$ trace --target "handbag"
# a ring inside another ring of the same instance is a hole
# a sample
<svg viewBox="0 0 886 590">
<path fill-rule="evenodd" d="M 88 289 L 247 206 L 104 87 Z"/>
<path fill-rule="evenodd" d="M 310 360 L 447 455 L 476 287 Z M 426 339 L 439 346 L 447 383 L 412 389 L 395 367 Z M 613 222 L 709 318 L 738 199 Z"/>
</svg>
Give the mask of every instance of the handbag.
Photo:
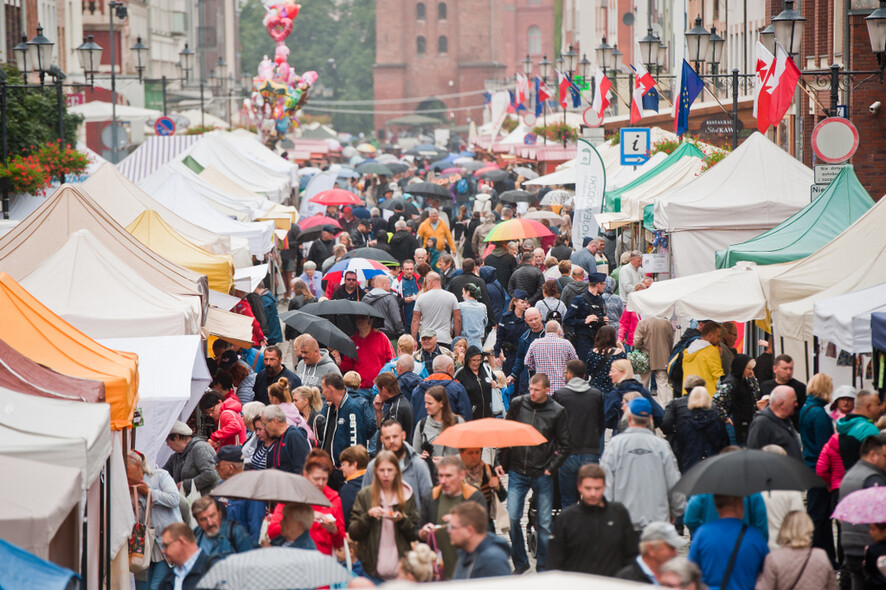
<svg viewBox="0 0 886 590">
<path fill-rule="evenodd" d="M 635 349 L 627 354 L 627 358 L 630 362 L 633 370 L 635 374 L 644 374 L 650 372 L 649 353 Z"/>
<path fill-rule="evenodd" d="M 155 541 L 155 532 L 151 526 L 151 511 L 152 501 L 150 488 L 146 497 L 145 524 L 138 523 L 139 503 L 135 486 L 132 486 L 132 494 L 136 519 L 129 540 L 129 568 L 131 572 L 138 573 L 146 571 L 150 566 L 152 553 Z"/>
<path fill-rule="evenodd" d="M 192 528 L 197 526 L 196 520 L 194 518 L 191 509 L 192 504 L 202 496 L 192 480 L 190 486 L 190 490 L 188 494 L 184 493 L 183 486 L 179 488 L 180 500 L 180 509 L 187 505 L 187 510 L 182 512 L 183 521 L 187 523 Z"/>
<path fill-rule="evenodd" d="M 497 387 L 491 387 L 491 409 L 493 416 L 499 416 L 505 412 L 504 402 L 501 388 Z M 487 375 L 491 383 L 496 383 L 493 375 L 487 366 L 486 369 Z"/>
</svg>

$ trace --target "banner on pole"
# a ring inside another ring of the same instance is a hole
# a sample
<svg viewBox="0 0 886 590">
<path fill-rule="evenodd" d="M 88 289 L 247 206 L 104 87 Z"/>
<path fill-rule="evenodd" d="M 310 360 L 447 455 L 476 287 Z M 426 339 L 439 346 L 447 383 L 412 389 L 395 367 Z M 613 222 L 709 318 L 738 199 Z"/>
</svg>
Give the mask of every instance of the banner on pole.
<svg viewBox="0 0 886 590">
<path fill-rule="evenodd" d="M 575 211 L 572 234 L 573 245 L 576 249 L 581 248 L 585 237 L 597 237 L 599 228 L 594 215 L 600 212 L 605 190 L 605 168 L 601 158 L 591 143 L 584 139 L 578 139 L 577 143 L 576 188 L 574 200 Z"/>
</svg>

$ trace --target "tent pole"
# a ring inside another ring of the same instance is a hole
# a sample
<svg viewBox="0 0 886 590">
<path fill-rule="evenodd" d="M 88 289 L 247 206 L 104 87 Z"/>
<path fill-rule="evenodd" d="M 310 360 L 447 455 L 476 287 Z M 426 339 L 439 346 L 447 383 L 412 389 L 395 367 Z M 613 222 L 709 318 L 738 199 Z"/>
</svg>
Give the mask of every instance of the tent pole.
<svg viewBox="0 0 886 590">
<path fill-rule="evenodd" d="M 819 355 L 819 345 L 818 336 L 813 336 L 814 357 L 813 355 L 814 361 L 814 373 L 817 374 L 819 373 L 819 361 L 820 363 Z"/>
<path fill-rule="evenodd" d="M 808 341 L 804 339 L 804 355 L 805 363 L 806 381 L 808 382 L 810 378 L 809 371 L 809 358 Z"/>
<path fill-rule="evenodd" d="M 784 338 L 782 337 L 780 337 L 781 353 L 781 354 L 785 354 L 784 347 Z"/>
<path fill-rule="evenodd" d="M 100 498 L 99 507 L 99 518 L 100 522 L 99 535 L 99 550 L 98 575 L 100 581 L 104 570 L 104 553 L 103 548 L 105 543 L 105 539 L 108 535 L 107 528 L 105 523 L 106 489 L 100 482 L 99 489 Z M 107 463 L 103 475 L 106 481 L 108 477 Z"/>
<path fill-rule="evenodd" d="M 87 494 L 87 502 L 84 503 L 84 509 L 83 518 L 81 524 L 82 529 L 81 550 L 81 564 L 80 568 L 81 580 L 81 588 L 88 588 L 88 537 L 88 508 L 89 504 L 88 499 L 88 492 Z"/>
<path fill-rule="evenodd" d="M 107 500 L 105 504 L 105 525 L 110 532 L 111 497 L 111 460 L 109 456 L 106 462 L 106 470 L 107 474 L 106 481 L 107 492 L 106 493 Z M 111 557 L 110 534 L 106 534 L 104 550 L 105 554 L 105 589 L 111 589 Z"/>
<path fill-rule="evenodd" d="M 852 372 L 852 385 L 855 389 L 857 386 L 857 371 L 856 369 L 857 355 L 853 353 L 852 358 L 852 366 L 851 364 Z"/>
</svg>

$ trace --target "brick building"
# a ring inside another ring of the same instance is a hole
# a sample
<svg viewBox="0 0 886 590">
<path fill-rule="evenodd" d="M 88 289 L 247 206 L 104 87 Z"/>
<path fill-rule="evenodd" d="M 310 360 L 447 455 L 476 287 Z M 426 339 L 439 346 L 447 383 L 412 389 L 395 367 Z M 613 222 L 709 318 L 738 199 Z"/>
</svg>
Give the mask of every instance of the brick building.
<svg viewBox="0 0 886 590">
<path fill-rule="evenodd" d="M 507 79 L 522 71 L 522 61 L 528 53 L 536 64 L 544 54 L 554 61 L 554 0 L 488 0 L 484 2 L 461 0 L 435 1 L 397 0 L 376 0 L 376 62 L 374 66 L 374 99 L 383 100 L 427 98 L 423 101 L 380 103 L 378 111 L 410 111 L 431 108 L 446 110 L 429 114 L 449 120 L 451 113 L 456 123 L 482 120 L 483 102 L 482 93 L 487 81 Z M 387 120 L 400 116 L 397 112 L 375 114 L 375 128 L 382 129 Z"/>
</svg>

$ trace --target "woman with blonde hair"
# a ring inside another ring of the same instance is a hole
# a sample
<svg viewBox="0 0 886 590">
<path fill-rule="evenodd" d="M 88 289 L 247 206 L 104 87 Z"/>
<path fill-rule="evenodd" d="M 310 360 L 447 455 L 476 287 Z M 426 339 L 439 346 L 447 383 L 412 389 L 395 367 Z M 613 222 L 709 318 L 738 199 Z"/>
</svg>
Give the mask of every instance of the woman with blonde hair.
<svg viewBox="0 0 886 590">
<path fill-rule="evenodd" d="M 351 514 L 348 533 L 358 544 L 358 554 L 365 572 L 375 580 L 389 580 L 396 577 L 400 560 L 411 548 L 411 542 L 417 539 L 416 529 L 419 518 L 413 490 L 402 478 L 399 460 L 395 454 L 389 451 L 382 451 L 376 456 L 373 467 L 373 478 L 371 484 L 358 492 Z"/>
<path fill-rule="evenodd" d="M 283 411 L 287 418 L 287 423 L 303 430 L 312 446 L 317 446 L 317 441 L 313 431 L 301 414 L 299 410 L 293 402 L 293 398 L 289 386 L 289 382 L 287 378 L 281 376 L 276 383 L 271 384 L 268 388 L 268 395 L 271 404 L 279 406 Z"/>
<path fill-rule="evenodd" d="M 604 420 L 606 428 L 613 428 L 613 434 L 620 432 L 619 425 L 623 415 L 622 400 L 628 392 L 637 392 L 649 401 L 652 407 L 652 416 L 655 427 L 659 427 L 664 413 L 663 409 L 652 397 L 650 393 L 635 377 L 630 361 L 624 358 L 619 358 L 611 362 L 609 374 L 613 387 L 608 391 L 604 393 Z"/>
<path fill-rule="evenodd" d="M 716 410 L 712 408 L 711 397 L 704 386 L 693 388 L 690 392 L 688 400 L 688 414 L 677 417 L 674 448 L 679 449 L 678 462 L 680 469 L 684 472 L 699 462 L 709 457 L 716 455 L 729 444 L 729 440 L 724 423 L 720 419 Z"/>
<path fill-rule="evenodd" d="M 326 421 L 325 417 L 321 412 L 323 408 L 323 404 L 319 388 L 314 387 L 302 386 L 292 391 L 292 396 L 293 402 L 302 417 L 308 424 L 318 442 L 319 447 L 322 443 L 322 438 L 325 431 L 325 427 Z"/>
<path fill-rule="evenodd" d="M 781 547 L 768 555 L 765 560 L 763 570 L 756 583 L 755 590 L 836 590 L 836 580 L 831 562 L 824 550 L 812 547 L 812 536 L 815 528 L 811 518 L 803 511 L 792 511 L 786 516 L 779 532 L 777 542 Z"/>
<path fill-rule="evenodd" d="M 427 545 L 423 543 L 416 543 L 413 549 L 401 558 L 398 566 L 397 579 L 420 583 L 433 581 L 435 574 L 436 553 Z"/>
</svg>

